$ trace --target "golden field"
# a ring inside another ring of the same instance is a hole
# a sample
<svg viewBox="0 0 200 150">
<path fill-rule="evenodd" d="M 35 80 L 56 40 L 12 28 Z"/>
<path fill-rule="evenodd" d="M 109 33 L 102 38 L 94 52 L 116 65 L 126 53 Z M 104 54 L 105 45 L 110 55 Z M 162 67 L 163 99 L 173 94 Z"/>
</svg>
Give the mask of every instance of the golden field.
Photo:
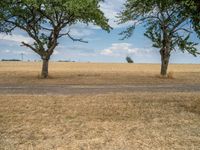
<svg viewBox="0 0 200 150">
<path fill-rule="evenodd" d="M 41 70 L 41 63 L 25 62 L 0 62 L 0 83 L 3 84 L 62 84 L 85 85 L 108 84 L 166 84 L 170 83 L 185 84 L 183 83 L 192 84 L 196 84 L 200 83 L 200 65 L 169 65 L 169 72 L 172 73 L 174 80 L 166 79 L 162 79 L 159 77 L 160 69 L 160 64 L 119 64 L 87 63 L 68 63 L 50 62 L 49 67 L 49 72 L 50 78 L 46 80 L 39 79 Z"/>
<path fill-rule="evenodd" d="M 103 94 L 90 94 L 89 92 L 80 94 L 53 95 L 23 94 L 15 94 L 5 93 L 0 94 L 0 150 L 58 150 L 133 150 L 178 149 L 189 149 L 193 150 L 200 149 L 200 92 L 166 92 L 162 91 L 154 92 L 147 91 L 145 92 L 122 92 Z M 35 62 L 0 62 L 0 82 L 1 88 L 14 85 L 32 85 L 36 86 L 45 85 L 126 85 L 155 85 L 166 84 L 196 85 L 200 85 L 200 65 L 170 65 L 169 70 L 174 79 L 164 79 L 159 76 L 160 64 L 125 64 L 63 63 L 51 62 L 49 66 L 49 71 L 50 77 L 47 79 L 40 79 L 41 63 Z"/>
</svg>

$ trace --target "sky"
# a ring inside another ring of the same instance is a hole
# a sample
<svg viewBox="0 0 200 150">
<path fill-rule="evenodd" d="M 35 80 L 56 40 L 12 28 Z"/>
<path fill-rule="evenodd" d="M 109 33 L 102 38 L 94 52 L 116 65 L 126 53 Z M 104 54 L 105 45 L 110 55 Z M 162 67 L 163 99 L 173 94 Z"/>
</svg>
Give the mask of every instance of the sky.
<svg viewBox="0 0 200 150">
<path fill-rule="evenodd" d="M 136 28 L 132 37 L 128 39 L 124 40 L 120 40 L 122 37 L 118 34 L 121 32 L 130 24 L 117 25 L 117 19 L 116 17 L 120 11 L 123 7 L 124 0 L 105 0 L 105 2 L 101 4 L 101 9 L 109 20 L 109 24 L 113 27 L 113 30 L 109 33 L 98 28 L 92 25 L 87 26 L 83 24 L 76 24 L 71 27 L 71 33 L 74 37 L 81 38 L 89 42 L 89 43 L 72 42 L 68 37 L 60 39 L 59 44 L 55 50 L 51 58 L 52 61 L 64 60 L 82 62 L 98 62 L 121 63 L 126 63 L 125 57 L 128 56 L 132 57 L 135 63 L 160 63 L 160 58 L 159 49 L 152 48 L 152 44 L 150 40 L 145 37 L 144 34 L 145 28 L 141 27 Z M 40 60 L 40 57 L 29 49 L 20 45 L 22 41 L 26 42 L 31 43 L 32 39 L 31 39 L 23 32 L 19 30 L 15 30 L 12 35 L 0 34 L 0 59 L 22 59 L 22 53 L 23 55 L 23 60 Z M 173 63 L 200 63 L 200 56 L 195 57 L 187 53 L 183 53 L 179 51 L 172 52 L 170 62 Z M 198 43 L 200 42 L 196 35 L 192 35 L 192 40 Z M 196 47 L 200 50 L 200 44 Z"/>
</svg>

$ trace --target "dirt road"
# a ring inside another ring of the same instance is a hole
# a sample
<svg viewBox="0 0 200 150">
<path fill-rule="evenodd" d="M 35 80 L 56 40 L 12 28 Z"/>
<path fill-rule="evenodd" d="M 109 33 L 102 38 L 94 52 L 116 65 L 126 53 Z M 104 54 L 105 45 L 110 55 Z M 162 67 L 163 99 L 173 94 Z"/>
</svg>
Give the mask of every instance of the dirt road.
<svg viewBox="0 0 200 150">
<path fill-rule="evenodd" d="M 87 85 L 44 85 L 46 86 L 37 85 L 31 86 L 33 85 L 0 85 L 0 94 L 28 94 L 47 95 L 66 95 L 87 94 L 103 94 L 107 93 L 124 92 L 200 92 L 200 85 L 196 85 L 174 84 L 170 84 L 166 85 Z"/>
</svg>

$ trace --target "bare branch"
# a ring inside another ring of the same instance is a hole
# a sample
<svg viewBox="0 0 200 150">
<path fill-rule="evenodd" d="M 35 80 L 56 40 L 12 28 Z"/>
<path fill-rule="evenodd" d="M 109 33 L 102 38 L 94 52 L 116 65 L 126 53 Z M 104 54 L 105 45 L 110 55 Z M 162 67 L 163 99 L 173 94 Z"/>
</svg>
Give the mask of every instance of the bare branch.
<svg viewBox="0 0 200 150">
<path fill-rule="evenodd" d="M 88 43 L 88 41 L 84 41 L 83 39 L 79 38 L 75 38 L 70 35 L 70 30 L 66 33 L 64 33 L 60 34 L 58 38 L 60 38 L 64 36 L 68 36 L 72 41 L 77 42 Z"/>
<path fill-rule="evenodd" d="M 174 33 L 178 31 L 182 31 L 180 30 L 187 32 L 191 34 L 192 33 L 194 33 L 192 31 L 185 28 L 179 28 L 175 30 Z"/>
<path fill-rule="evenodd" d="M 28 44 L 24 42 L 23 41 L 21 46 L 25 46 L 31 49 L 35 52 L 40 55 L 39 51 L 29 44 Z"/>
<path fill-rule="evenodd" d="M 41 26 L 41 28 L 48 31 L 52 31 L 54 29 L 52 29 L 45 27 Z"/>
<path fill-rule="evenodd" d="M 88 41 L 84 41 L 83 39 L 80 38 L 80 39 L 73 38 L 69 33 L 67 35 L 72 41 L 77 42 L 88 43 Z"/>
</svg>

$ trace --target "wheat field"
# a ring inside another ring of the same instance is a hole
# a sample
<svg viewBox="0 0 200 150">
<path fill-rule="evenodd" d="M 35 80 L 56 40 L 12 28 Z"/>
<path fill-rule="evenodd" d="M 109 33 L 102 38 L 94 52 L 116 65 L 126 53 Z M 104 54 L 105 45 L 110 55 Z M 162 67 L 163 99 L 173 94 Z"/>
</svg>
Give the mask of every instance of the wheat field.
<svg viewBox="0 0 200 150">
<path fill-rule="evenodd" d="M 40 80 L 41 63 L 37 62 L 0 62 L 0 83 L 3 84 L 64 84 L 83 85 L 87 84 L 91 85 L 100 84 L 161 84 L 176 83 L 185 84 L 183 83 L 192 84 L 196 84 L 200 83 L 200 65 L 191 65 L 173 64 L 169 65 L 169 71 L 172 75 L 174 79 L 173 80 L 167 79 L 161 79 L 159 75 L 160 69 L 160 64 L 117 64 L 95 63 L 70 63 L 50 62 L 49 67 L 49 79 L 45 80 Z"/>
</svg>

